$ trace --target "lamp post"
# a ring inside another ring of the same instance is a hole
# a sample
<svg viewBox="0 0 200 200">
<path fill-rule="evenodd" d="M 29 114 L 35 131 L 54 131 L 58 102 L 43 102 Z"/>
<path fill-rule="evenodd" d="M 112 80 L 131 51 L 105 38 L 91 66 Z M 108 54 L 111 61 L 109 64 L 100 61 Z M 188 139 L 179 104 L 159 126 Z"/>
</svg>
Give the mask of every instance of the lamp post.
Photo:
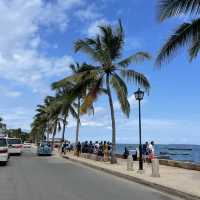
<svg viewBox="0 0 200 200">
<path fill-rule="evenodd" d="M 142 145 L 141 130 L 141 100 L 142 100 L 144 96 L 144 92 L 140 90 L 140 88 L 133 94 L 135 95 L 135 99 L 138 100 L 139 104 L 139 171 L 142 171 L 143 169 L 143 165 L 142 150 Z"/>
</svg>

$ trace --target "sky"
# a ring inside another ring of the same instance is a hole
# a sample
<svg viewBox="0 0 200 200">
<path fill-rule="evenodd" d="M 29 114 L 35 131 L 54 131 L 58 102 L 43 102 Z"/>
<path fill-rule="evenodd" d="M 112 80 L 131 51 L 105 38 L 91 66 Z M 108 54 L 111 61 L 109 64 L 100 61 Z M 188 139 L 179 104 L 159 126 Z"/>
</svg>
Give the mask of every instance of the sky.
<svg viewBox="0 0 200 200">
<path fill-rule="evenodd" d="M 46 95 L 53 95 L 51 88 L 51 83 L 70 75 L 69 64 L 76 62 L 83 62 L 94 63 L 90 58 L 81 53 L 75 53 L 73 46 L 76 39 L 95 36 L 98 32 L 98 25 L 105 24 L 116 25 L 118 19 L 122 20 L 125 33 L 124 57 L 139 51 L 146 51 L 152 55 L 152 59 L 141 64 L 130 65 L 131 68 L 143 73 L 147 76 L 151 84 L 151 89 L 149 95 L 146 94 L 142 103 L 142 137 L 144 142 L 153 140 L 157 143 L 167 144 L 175 143 L 200 144 L 200 109 L 199 105 L 200 95 L 198 88 L 200 71 L 199 64 L 199 57 L 191 63 L 188 62 L 187 51 L 182 48 L 173 59 L 158 69 L 154 64 L 157 53 L 166 39 L 178 25 L 190 19 L 183 16 L 170 19 L 162 23 L 158 22 L 156 14 L 157 6 L 157 0 L 43 0 L 0 0 L 0 95 L 0 115 L 7 124 L 8 128 L 21 128 L 29 131 L 37 105 L 42 103 Z M 80 140 L 111 140 L 111 122 L 107 96 L 101 96 L 95 103 L 95 114 L 81 116 Z M 115 94 L 113 93 L 118 143 L 138 143 L 138 106 L 133 94 L 138 88 L 134 85 L 129 83 L 129 101 L 131 105 L 131 113 L 128 120 L 122 113 Z M 75 137 L 75 122 L 70 116 L 68 126 L 65 137 L 73 141 Z"/>
</svg>

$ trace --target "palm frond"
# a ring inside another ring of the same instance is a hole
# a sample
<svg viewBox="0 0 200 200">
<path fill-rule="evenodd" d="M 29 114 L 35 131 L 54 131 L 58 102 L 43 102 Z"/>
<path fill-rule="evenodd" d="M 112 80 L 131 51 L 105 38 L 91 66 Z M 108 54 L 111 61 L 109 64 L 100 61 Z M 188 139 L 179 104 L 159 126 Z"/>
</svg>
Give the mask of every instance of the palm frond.
<svg viewBox="0 0 200 200">
<path fill-rule="evenodd" d="M 156 65 L 160 66 L 162 63 L 164 61 L 168 59 L 174 55 L 178 49 L 179 48 L 191 43 L 195 37 L 197 39 L 200 33 L 200 18 L 195 20 L 194 20 L 190 23 L 185 23 L 180 26 L 175 32 L 165 43 L 161 49 L 157 57 L 156 61 Z"/>
<path fill-rule="evenodd" d="M 191 48 L 189 50 L 190 61 L 191 61 L 195 58 L 196 58 L 198 54 L 200 51 L 200 40 L 196 41 L 194 41 Z"/>
<path fill-rule="evenodd" d="M 113 27 L 109 25 L 105 25 L 99 26 L 101 32 L 100 35 L 100 39 L 102 44 L 102 48 L 106 54 L 104 55 L 107 55 L 107 59 L 113 61 L 119 58 L 121 55 L 124 43 L 124 33 L 121 21 L 119 19 L 119 22 L 116 28 L 111 28 Z"/>
<path fill-rule="evenodd" d="M 85 40 L 79 40 L 75 42 L 74 49 L 75 47 L 75 52 L 81 51 L 87 54 L 94 60 L 100 62 L 102 62 L 102 57 L 100 53 L 99 55 L 99 53 L 93 46 L 93 44 L 92 46 L 89 39 L 88 41 L 87 37 Z"/>
<path fill-rule="evenodd" d="M 147 60 L 151 59 L 151 56 L 146 52 L 138 52 L 134 54 L 125 59 L 124 59 L 116 64 L 122 67 L 127 67 L 129 64 L 134 63 L 139 63 L 144 61 Z"/>
<path fill-rule="evenodd" d="M 200 11 L 200 1 L 198 0 L 160 0 L 158 4 L 158 17 L 160 21 L 162 21 L 170 17 L 175 16 L 181 15 L 184 14 L 192 14 L 199 15 Z"/>
<path fill-rule="evenodd" d="M 122 79 L 116 74 L 113 74 L 110 82 L 111 82 L 112 87 L 115 89 L 117 96 L 121 106 L 121 108 L 124 114 L 128 117 L 129 117 L 130 109 L 130 105 L 128 101 L 127 96 L 128 93 L 126 85 Z"/>
<path fill-rule="evenodd" d="M 77 69 L 76 65 L 74 64 L 70 64 L 69 66 L 72 72 L 75 73 L 76 73 Z M 77 65 L 79 65 L 78 62 Z"/>
<path fill-rule="evenodd" d="M 93 83 L 93 84 L 90 88 L 89 92 L 88 93 L 84 99 L 84 101 L 82 105 L 81 104 L 80 113 L 82 114 L 86 113 L 88 109 L 92 106 L 93 103 L 97 98 L 99 94 L 99 91 L 103 83 L 103 77 L 100 77 L 97 81 Z"/>
<path fill-rule="evenodd" d="M 145 90 L 149 91 L 150 87 L 150 84 L 147 78 L 141 73 L 137 72 L 133 70 L 123 69 L 121 69 L 120 72 L 122 76 L 123 77 L 129 82 L 133 82 L 139 86 L 144 88 Z"/>
<path fill-rule="evenodd" d="M 74 106 L 70 106 L 69 109 L 70 113 L 72 116 L 73 117 L 76 119 L 78 119 L 78 116 L 74 108 L 72 107 Z"/>
</svg>

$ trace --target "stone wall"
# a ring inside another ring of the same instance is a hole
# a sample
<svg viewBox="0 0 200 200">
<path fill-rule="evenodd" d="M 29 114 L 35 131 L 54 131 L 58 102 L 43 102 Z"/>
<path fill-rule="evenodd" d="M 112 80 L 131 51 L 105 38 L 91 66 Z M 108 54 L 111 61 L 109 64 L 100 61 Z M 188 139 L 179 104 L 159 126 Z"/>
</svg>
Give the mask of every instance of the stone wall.
<svg viewBox="0 0 200 200">
<path fill-rule="evenodd" d="M 190 163 L 190 162 L 177 161 L 164 159 L 159 159 L 159 164 L 162 165 L 170 166 L 175 167 L 187 169 L 191 170 L 195 170 L 200 171 L 200 165 Z M 98 161 L 102 160 L 102 157 L 98 156 L 94 155 L 96 154 L 91 154 L 83 153 L 79 156 L 87 159 L 89 159 Z M 116 154 L 117 158 L 123 158 L 123 156 L 119 154 Z"/>
<path fill-rule="evenodd" d="M 182 168 L 191 170 L 195 170 L 200 171 L 200 165 L 194 164 L 189 162 L 177 161 L 172 160 L 160 159 L 159 162 L 161 165 L 165 165 L 169 166 Z"/>
</svg>

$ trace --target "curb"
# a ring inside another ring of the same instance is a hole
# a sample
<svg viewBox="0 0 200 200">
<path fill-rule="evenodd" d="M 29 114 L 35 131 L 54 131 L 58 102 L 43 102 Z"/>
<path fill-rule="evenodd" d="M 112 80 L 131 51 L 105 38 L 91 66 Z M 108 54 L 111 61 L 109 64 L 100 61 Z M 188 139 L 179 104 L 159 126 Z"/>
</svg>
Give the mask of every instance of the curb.
<svg viewBox="0 0 200 200">
<path fill-rule="evenodd" d="M 93 164 L 86 163 L 83 161 L 77 160 L 69 157 L 65 155 L 66 156 L 62 156 L 63 158 L 68 159 L 71 161 L 84 165 L 97 170 L 105 172 L 118 177 L 134 182 L 150 187 L 154 189 L 156 189 L 166 193 L 168 193 L 175 196 L 183 198 L 187 200 L 200 200 L 200 197 L 195 195 L 194 195 L 171 188 L 166 186 L 160 185 L 156 183 L 154 183 L 135 177 L 120 173 L 121 172 L 111 171 L 113 170 L 102 168 L 104 167 L 97 166 L 91 165 Z"/>
</svg>

